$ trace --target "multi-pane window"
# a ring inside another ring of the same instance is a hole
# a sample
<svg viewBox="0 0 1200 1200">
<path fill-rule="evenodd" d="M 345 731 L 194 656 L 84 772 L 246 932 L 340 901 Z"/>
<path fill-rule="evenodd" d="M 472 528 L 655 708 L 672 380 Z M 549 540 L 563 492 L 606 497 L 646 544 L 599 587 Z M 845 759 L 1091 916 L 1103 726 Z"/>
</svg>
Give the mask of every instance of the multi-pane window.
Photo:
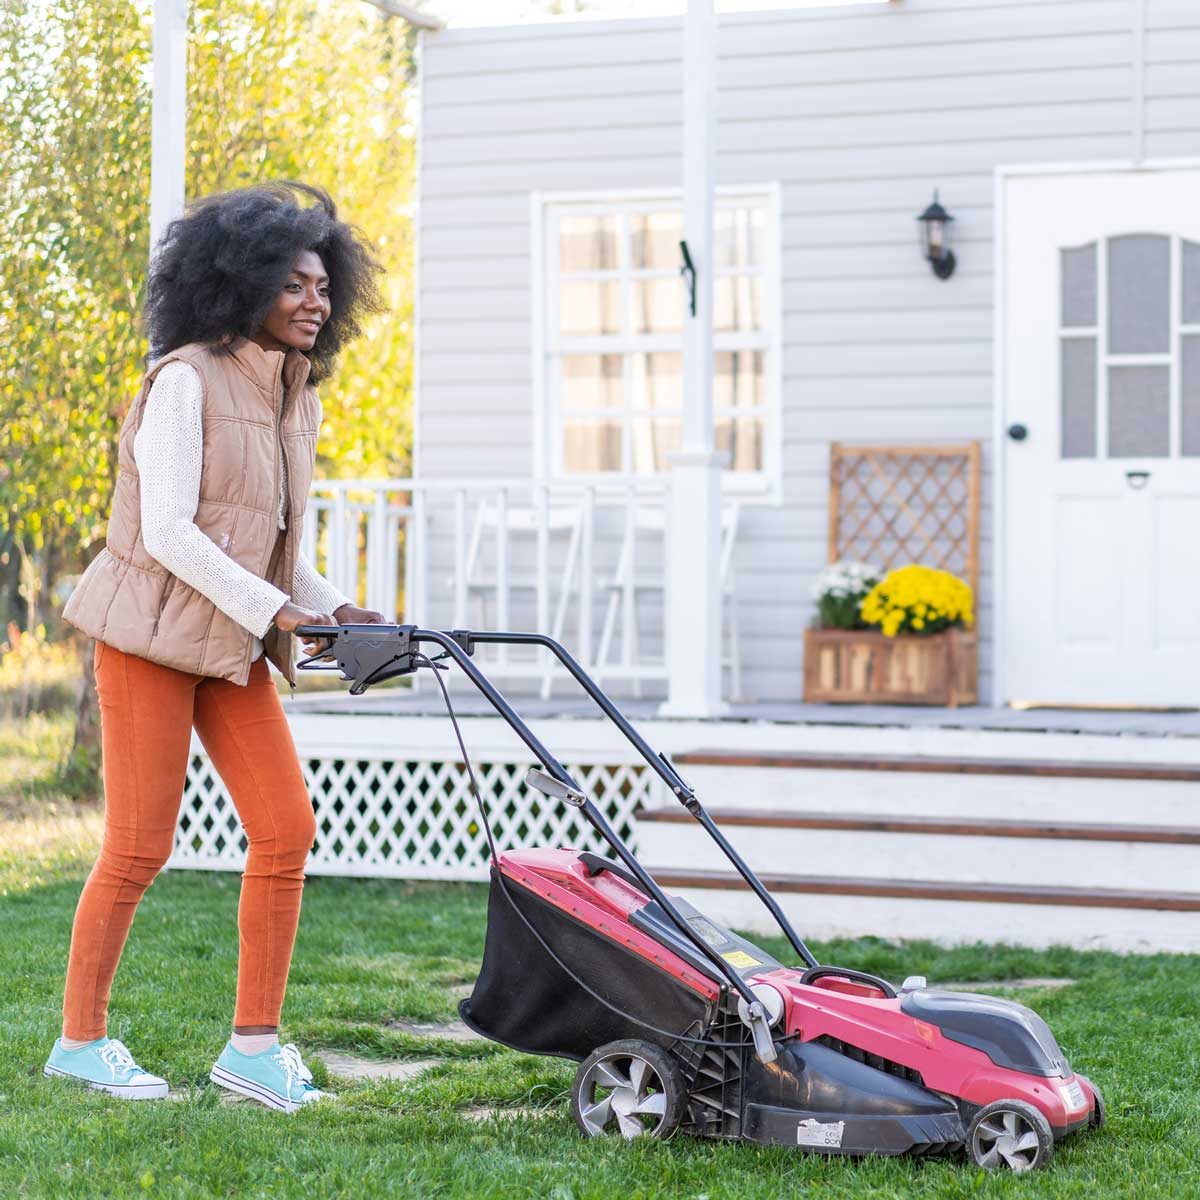
<svg viewBox="0 0 1200 1200">
<path fill-rule="evenodd" d="M 1060 251 L 1060 451 L 1063 458 L 1200 456 L 1200 244 L 1159 234 L 1127 234 Z"/>
<path fill-rule="evenodd" d="M 555 474 L 651 474 L 667 470 L 667 456 L 680 446 L 683 404 L 682 349 L 686 293 L 680 270 L 683 217 L 681 197 L 548 201 L 545 211 L 545 423 L 548 465 Z M 734 478 L 761 485 L 775 469 L 771 441 L 777 434 L 777 304 L 774 195 L 768 190 L 717 193 L 714 225 L 714 348 L 713 371 L 714 437 L 717 448 L 729 452 Z"/>
</svg>

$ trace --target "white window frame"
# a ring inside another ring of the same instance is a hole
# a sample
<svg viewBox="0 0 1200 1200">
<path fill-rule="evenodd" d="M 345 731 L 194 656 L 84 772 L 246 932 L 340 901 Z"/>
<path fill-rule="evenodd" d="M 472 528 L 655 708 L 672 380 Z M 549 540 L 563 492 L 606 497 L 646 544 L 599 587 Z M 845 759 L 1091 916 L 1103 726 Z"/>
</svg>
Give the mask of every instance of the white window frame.
<svg viewBox="0 0 1200 1200">
<path fill-rule="evenodd" d="M 643 188 L 531 192 L 531 245 L 532 355 L 534 475 L 539 478 L 601 484 L 628 477 L 615 472 L 566 472 L 561 464 L 561 403 L 553 382 L 557 373 L 549 369 L 550 360 L 559 355 L 557 327 L 550 329 L 552 315 L 558 313 L 559 246 L 550 242 L 557 223 L 551 219 L 552 210 L 607 215 L 620 211 L 635 212 L 660 208 L 665 201 L 683 208 L 682 188 Z M 764 329 L 762 334 L 714 333 L 714 352 L 743 347 L 750 341 L 763 352 L 762 469 L 758 472 L 723 471 L 722 491 L 746 500 L 777 504 L 781 502 L 782 414 L 781 186 L 778 181 L 749 185 L 723 185 L 714 189 L 718 202 L 743 198 L 763 205 L 766 215 L 762 266 Z M 640 335 L 637 350 L 682 350 L 683 333 L 667 335 Z M 631 354 L 632 346 L 603 346 L 580 339 L 574 347 L 578 352 Z M 747 271 L 723 270 L 716 274 L 745 276 Z M 665 478 L 667 473 L 638 475 L 645 479 Z"/>
</svg>

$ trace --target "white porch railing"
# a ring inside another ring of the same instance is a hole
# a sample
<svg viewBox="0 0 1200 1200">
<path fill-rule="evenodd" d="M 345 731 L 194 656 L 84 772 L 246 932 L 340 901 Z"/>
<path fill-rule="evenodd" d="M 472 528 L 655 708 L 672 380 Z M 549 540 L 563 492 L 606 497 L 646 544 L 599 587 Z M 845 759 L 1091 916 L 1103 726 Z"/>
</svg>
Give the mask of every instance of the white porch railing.
<svg viewBox="0 0 1200 1200">
<path fill-rule="evenodd" d="M 477 627 L 535 629 L 555 635 L 600 681 L 627 680 L 639 694 L 644 682 L 666 679 L 664 612 L 665 605 L 669 491 L 665 481 L 624 477 L 587 483 L 522 479 L 426 480 L 408 479 L 319 481 L 312 486 L 302 543 L 305 553 L 338 588 L 361 604 L 401 621 L 456 628 Z M 480 654 L 487 671 L 503 676 L 538 680 L 545 696 L 562 670 L 548 652 L 498 646 Z"/>
</svg>

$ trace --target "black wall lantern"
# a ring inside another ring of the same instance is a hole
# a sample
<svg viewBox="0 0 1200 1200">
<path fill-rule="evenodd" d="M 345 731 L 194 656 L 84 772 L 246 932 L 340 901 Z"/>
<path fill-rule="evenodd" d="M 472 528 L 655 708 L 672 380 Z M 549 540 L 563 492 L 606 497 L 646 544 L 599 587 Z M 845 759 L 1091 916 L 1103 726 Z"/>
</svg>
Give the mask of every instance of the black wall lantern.
<svg viewBox="0 0 1200 1200">
<path fill-rule="evenodd" d="M 921 248 L 935 275 L 944 281 L 953 274 L 956 264 L 956 259 L 950 247 L 950 224 L 954 219 L 939 202 L 936 188 L 933 201 L 916 219 L 921 223 Z"/>
</svg>

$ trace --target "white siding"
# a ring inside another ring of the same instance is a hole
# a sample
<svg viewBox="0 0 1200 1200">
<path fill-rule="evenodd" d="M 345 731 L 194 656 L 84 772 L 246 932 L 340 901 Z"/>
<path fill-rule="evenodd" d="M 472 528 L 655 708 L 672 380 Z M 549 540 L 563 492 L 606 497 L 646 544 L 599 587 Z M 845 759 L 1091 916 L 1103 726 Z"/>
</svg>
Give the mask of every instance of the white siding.
<svg viewBox="0 0 1200 1200">
<path fill-rule="evenodd" d="M 745 512 L 739 562 L 748 696 L 791 700 L 800 694 L 802 631 L 810 616 L 808 585 L 825 558 L 828 441 L 985 441 L 981 617 L 985 694 L 990 677 L 993 250 L 993 170 L 1002 164 L 1130 159 L 1141 119 L 1147 156 L 1200 154 L 1200 4 L 1192 0 L 1146 0 L 1144 103 L 1139 107 L 1132 0 L 903 0 L 897 5 L 726 15 L 719 20 L 718 183 L 782 183 L 783 505 Z M 536 190 L 679 186 L 681 179 L 681 27 L 678 18 L 443 31 L 423 38 L 420 189 L 419 462 L 425 476 L 530 474 L 533 438 L 529 192 Z M 958 271 L 948 283 L 936 280 L 918 255 L 914 219 L 936 187 L 954 216 Z"/>
</svg>

